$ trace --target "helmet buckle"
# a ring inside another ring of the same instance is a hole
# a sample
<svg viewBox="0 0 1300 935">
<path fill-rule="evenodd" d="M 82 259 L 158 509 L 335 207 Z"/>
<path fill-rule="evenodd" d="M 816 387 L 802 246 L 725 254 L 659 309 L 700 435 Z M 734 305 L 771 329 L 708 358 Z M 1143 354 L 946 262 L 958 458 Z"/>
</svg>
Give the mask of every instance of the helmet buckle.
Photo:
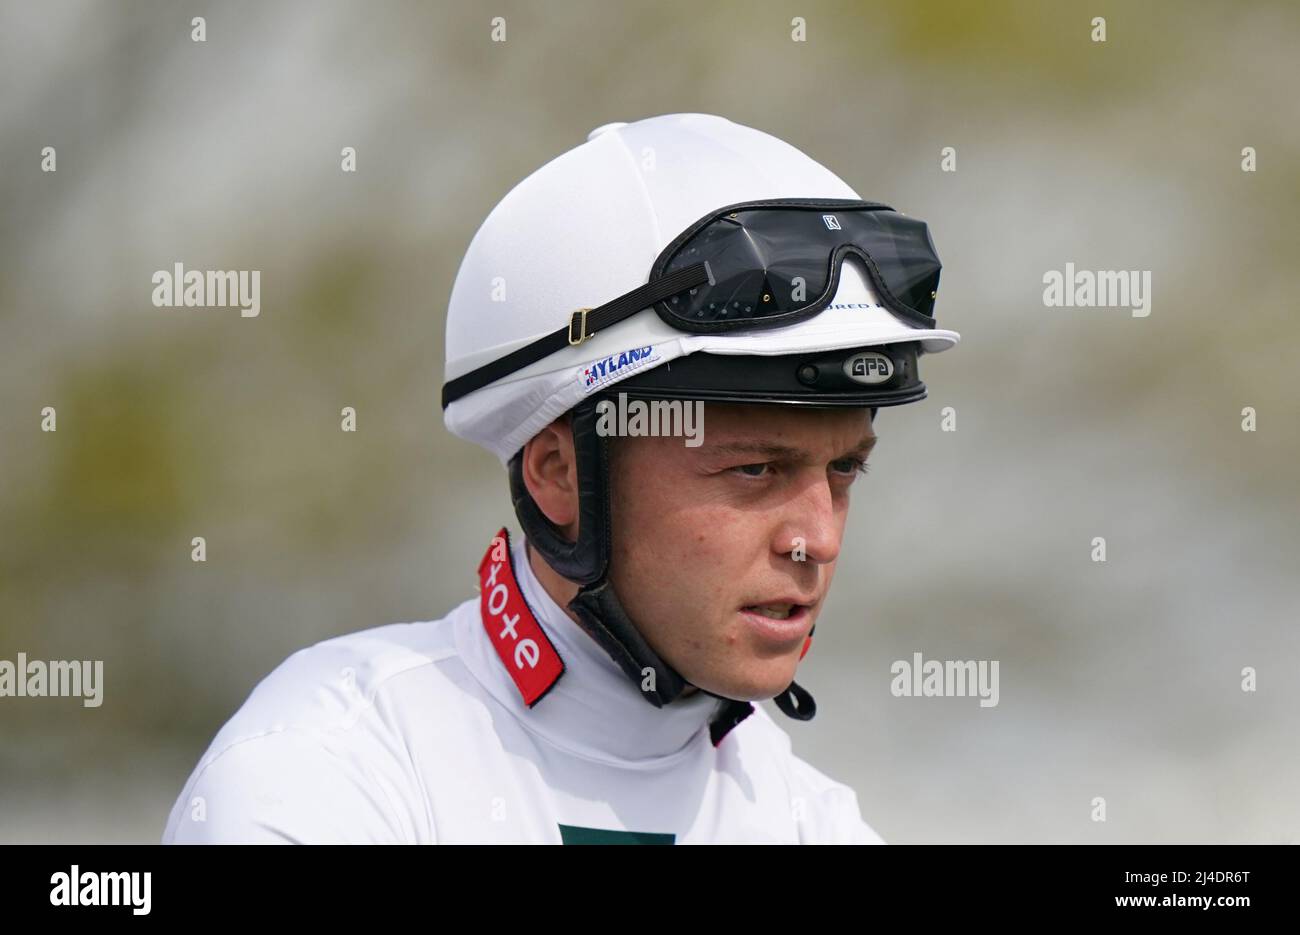
<svg viewBox="0 0 1300 935">
<path fill-rule="evenodd" d="M 573 312 L 570 319 L 568 331 L 568 345 L 577 346 L 594 335 L 587 332 L 587 315 L 591 308 L 582 308 Z"/>
</svg>

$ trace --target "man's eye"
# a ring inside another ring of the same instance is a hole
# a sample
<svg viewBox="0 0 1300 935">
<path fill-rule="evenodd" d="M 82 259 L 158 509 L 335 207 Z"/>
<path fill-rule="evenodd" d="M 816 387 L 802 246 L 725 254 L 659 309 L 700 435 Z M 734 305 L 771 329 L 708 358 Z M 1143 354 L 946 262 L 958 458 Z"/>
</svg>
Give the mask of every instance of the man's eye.
<svg viewBox="0 0 1300 935">
<path fill-rule="evenodd" d="M 751 477 L 761 477 L 769 466 L 768 463 L 756 463 L 736 466 L 733 470 Z"/>
<path fill-rule="evenodd" d="M 846 457 L 831 463 L 837 473 L 852 474 L 863 473 L 867 473 L 869 469 L 867 462 L 863 459 L 855 457 Z"/>
</svg>

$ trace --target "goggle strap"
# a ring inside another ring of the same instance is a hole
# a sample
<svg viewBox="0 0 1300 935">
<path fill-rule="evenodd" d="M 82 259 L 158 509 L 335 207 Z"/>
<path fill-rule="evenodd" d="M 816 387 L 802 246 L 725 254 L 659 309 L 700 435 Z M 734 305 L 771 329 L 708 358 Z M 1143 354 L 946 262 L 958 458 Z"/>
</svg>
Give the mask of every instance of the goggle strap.
<svg viewBox="0 0 1300 935">
<path fill-rule="evenodd" d="M 711 278 L 705 263 L 697 263 L 639 287 L 596 308 L 574 312 L 569 321 L 564 327 L 489 363 L 445 383 L 442 392 L 442 408 L 473 392 L 571 345 L 579 345 L 598 332 L 674 295 L 707 281 Z M 579 326 L 577 340 L 572 339 L 575 324 Z"/>
</svg>

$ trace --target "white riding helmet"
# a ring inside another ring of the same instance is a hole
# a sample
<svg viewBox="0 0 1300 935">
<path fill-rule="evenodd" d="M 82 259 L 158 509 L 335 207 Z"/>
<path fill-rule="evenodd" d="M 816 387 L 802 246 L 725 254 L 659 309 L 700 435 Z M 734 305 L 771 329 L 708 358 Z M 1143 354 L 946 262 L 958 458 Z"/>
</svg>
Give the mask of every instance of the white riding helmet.
<svg viewBox="0 0 1300 935">
<path fill-rule="evenodd" d="M 450 381 L 565 326 L 574 310 L 596 307 L 644 283 L 657 256 L 685 228 L 721 206 L 763 199 L 796 198 L 860 199 L 858 194 L 836 175 L 794 147 L 773 136 L 715 115 L 688 112 L 596 127 L 585 142 L 542 166 L 514 187 L 489 214 L 470 243 L 451 292 L 446 329 L 446 379 Z M 851 256 L 842 266 L 838 290 L 826 311 L 796 324 L 749 333 L 691 334 L 674 329 L 648 308 L 576 345 L 567 347 L 448 404 L 443 415 L 449 432 L 492 450 L 503 464 L 540 430 L 591 394 L 638 372 L 692 353 L 777 355 L 916 341 L 927 354 L 945 350 L 959 341 L 957 332 L 907 324 L 882 306 L 861 261 Z M 586 377 L 593 364 L 645 346 L 654 351 L 592 382 Z"/>
</svg>

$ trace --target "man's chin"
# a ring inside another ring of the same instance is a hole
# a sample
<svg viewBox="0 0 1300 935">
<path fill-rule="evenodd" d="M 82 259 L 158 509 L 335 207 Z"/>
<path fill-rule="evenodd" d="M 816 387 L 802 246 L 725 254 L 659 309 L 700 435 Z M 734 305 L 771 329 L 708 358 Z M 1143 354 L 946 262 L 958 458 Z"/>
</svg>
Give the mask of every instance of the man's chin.
<svg viewBox="0 0 1300 935">
<path fill-rule="evenodd" d="M 778 672 L 766 672 L 748 677 L 729 677 L 714 675 L 697 680 L 688 678 L 691 683 L 704 690 L 725 698 L 740 701 L 759 702 L 773 698 L 785 690 L 794 678 L 793 670 L 787 673 L 784 669 Z"/>
</svg>

